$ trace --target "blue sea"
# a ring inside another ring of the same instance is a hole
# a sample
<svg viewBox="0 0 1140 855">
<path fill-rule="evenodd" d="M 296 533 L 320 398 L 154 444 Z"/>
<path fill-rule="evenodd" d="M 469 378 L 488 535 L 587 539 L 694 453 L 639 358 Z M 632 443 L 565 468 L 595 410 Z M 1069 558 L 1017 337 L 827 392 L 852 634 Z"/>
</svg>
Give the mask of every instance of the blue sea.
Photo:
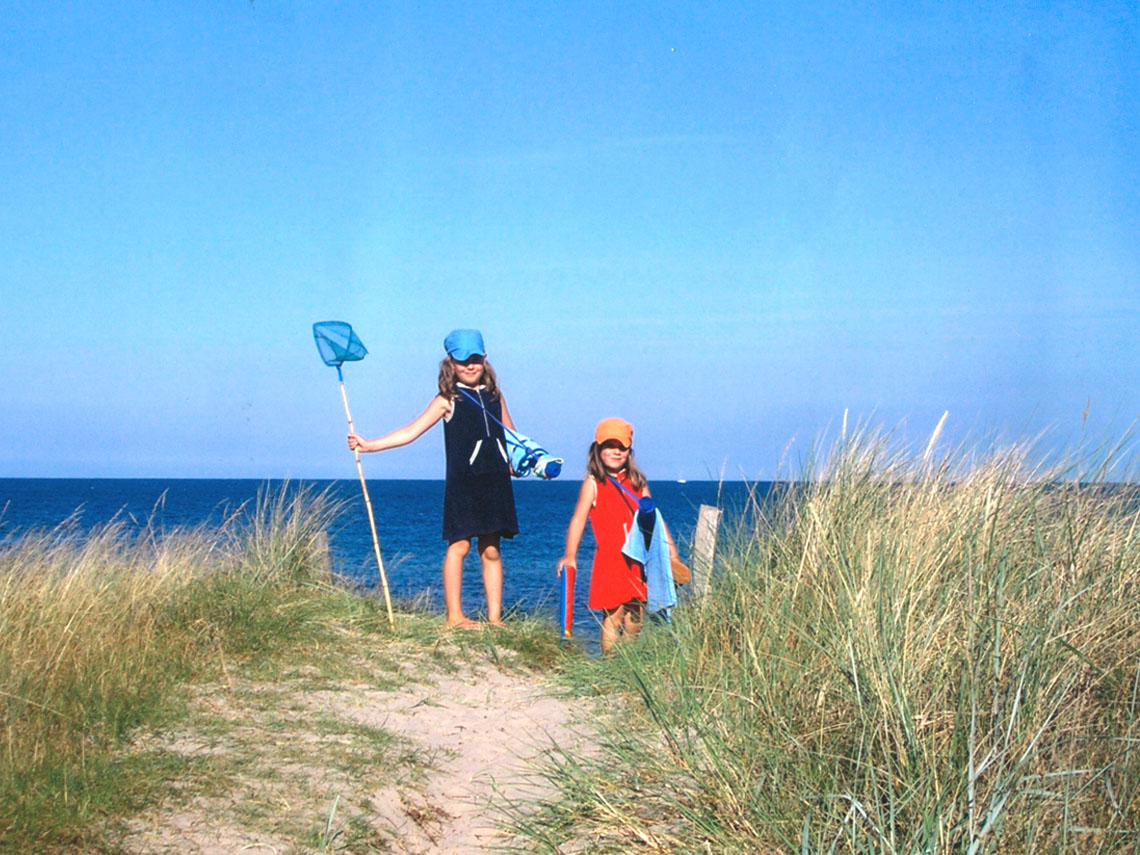
<svg viewBox="0 0 1140 855">
<path fill-rule="evenodd" d="M 281 488 L 281 482 L 252 480 L 182 479 L 0 479 L 0 540 L 18 536 L 21 530 L 51 528 L 73 518 L 77 534 L 116 518 L 133 527 L 151 526 L 159 531 L 220 522 L 229 511 L 256 499 L 259 490 Z M 445 545 L 440 532 L 444 482 L 429 480 L 372 480 L 368 482 L 385 567 L 393 596 L 404 602 L 415 601 L 442 612 L 441 568 Z M 515 539 L 503 541 L 505 610 L 556 619 L 558 604 L 555 567 L 563 552 L 566 529 L 581 483 L 576 479 L 545 481 L 519 479 L 513 482 L 521 532 Z M 319 490 L 329 489 L 347 502 L 346 509 L 329 534 L 334 570 L 360 587 L 379 590 L 379 580 L 359 481 L 290 481 L 290 486 L 306 485 Z M 686 482 L 651 482 L 652 493 L 685 559 L 701 503 L 720 506 L 730 514 L 743 508 L 750 486 L 741 482 L 690 481 Z M 586 607 L 588 572 L 594 547 L 588 525 L 578 556 L 580 569 L 576 590 L 576 631 L 593 633 L 595 622 Z M 463 601 L 468 615 L 477 615 L 485 608 L 479 560 L 472 549 L 464 574 Z M 750 485 L 763 496 L 770 485 L 761 483 Z"/>
</svg>

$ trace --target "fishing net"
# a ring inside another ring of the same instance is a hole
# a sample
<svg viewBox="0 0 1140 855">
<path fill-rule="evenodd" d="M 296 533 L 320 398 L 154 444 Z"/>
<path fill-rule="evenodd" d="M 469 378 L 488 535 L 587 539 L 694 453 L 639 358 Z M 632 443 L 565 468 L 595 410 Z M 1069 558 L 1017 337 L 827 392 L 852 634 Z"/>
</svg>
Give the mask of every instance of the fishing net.
<svg viewBox="0 0 1140 855">
<path fill-rule="evenodd" d="M 345 414 L 350 433 L 355 433 L 341 369 L 342 362 L 362 360 L 368 352 L 360 340 L 353 332 L 350 324 L 338 321 L 315 322 L 312 327 L 319 354 L 326 365 L 336 367 Z M 368 517 L 376 561 L 386 603 L 389 625 L 395 625 L 388 583 L 380 548 L 372 506 L 358 450 L 354 450 L 354 455 Z"/>
<path fill-rule="evenodd" d="M 313 333 L 320 355 L 326 365 L 338 367 L 344 362 L 362 360 L 367 353 L 366 348 L 353 331 L 349 323 L 337 321 L 313 323 Z"/>
</svg>

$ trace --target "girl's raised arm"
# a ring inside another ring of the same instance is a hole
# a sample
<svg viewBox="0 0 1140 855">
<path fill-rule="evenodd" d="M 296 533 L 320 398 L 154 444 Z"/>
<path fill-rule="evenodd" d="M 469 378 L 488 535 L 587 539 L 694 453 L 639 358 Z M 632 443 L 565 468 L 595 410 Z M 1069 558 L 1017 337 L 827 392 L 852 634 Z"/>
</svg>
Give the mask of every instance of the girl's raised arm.
<svg viewBox="0 0 1140 855">
<path fill-rule="evenodd" d="M 436 396 L 421 415 L 408 425 L 397 429 L 384 436 L 369 440 L 355 433 L 350 433 L 347 439 L 349 448 L 363 452 L 375 452 L 403 446 L 409 444 L 417 439 L 450 412 L 451 402 L 442 396 Z"/>
<path fill-rule="evenodd" d="M 582 485 L 576 506 L 569 524 L 566 539 L 565 553 L 557 568 L 557 574 L 561 576 L 562 568 L 566 566 L 577 568 L 576 555 L 596 493 L 596 486 L 588 475 Z"/>
</svg>

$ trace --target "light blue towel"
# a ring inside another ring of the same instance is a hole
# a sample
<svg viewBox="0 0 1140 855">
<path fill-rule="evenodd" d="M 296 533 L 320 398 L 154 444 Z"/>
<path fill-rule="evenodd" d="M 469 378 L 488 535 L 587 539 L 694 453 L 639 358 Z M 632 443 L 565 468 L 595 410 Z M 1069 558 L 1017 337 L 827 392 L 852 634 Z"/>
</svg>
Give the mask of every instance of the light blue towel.
<svg viewBox="0 0 1140 855">
<path fill-rule="evenodd" d="M 635 519 L 621 552 L 630 559 L 641 563 L 645 571 L 647 590 L 647 611 L 651 615 L 664 611 L 666 619 L 668 615 L 667 610 L 675 606 L 677 601 L 667 540 L 665 534 L 665 524 L 660 512 L 655 511 L 657 517 L 648 549 L 646 548 L 643 535 Z"/>
</svg>

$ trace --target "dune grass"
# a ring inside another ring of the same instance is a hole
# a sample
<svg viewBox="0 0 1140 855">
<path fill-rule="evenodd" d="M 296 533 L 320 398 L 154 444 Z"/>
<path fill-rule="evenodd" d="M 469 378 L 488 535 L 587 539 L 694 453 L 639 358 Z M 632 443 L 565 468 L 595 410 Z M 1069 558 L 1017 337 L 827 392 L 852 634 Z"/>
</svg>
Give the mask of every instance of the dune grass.
<svg viewBox="0 0 1140 855">
<path fill-rule="evenodd" d="M 1033 464 L 1025 447 L 937 456 L 892 450 L 889 436 L 857 432 L 814 456 L 797 482 L 751 506 L 721 538 L 714 584 L 707 600 L 682 605 L 671 627 L 653 630 L 602 668 L 571 669 L 579 689 L 628 691 L 637 701 L 614 723 L 597 757 L 566 757 L 549 771 L 562 796 L 522 829 L 545 852 L 570 839 L 594 841 L 585 851 L 866 853 L 1108 853 L 1140 851 L 1140 509 L 1135 488 L 1105 483 L 1113 452 L 1066 465 Z"/>
<path fill-rule="evenodd" d="M 309 643 L 329 630 L 330 619 L 379 629 L 381 620 L 370 603 L 333 588 L 324 533 L 338 507 L 325 496 L 287 488 L 233 514 L 220 529 L 135 534 L 119 521 L 80 536 L 73 526 L 21 535 L 0 545 L 0 836 L 0 849 L 28 851 L 86 845 L 98 836 L 99 820 L 128 811 L 152 792 L 169 770 L 146 768 L 117 750 L 135 726 L 154 726 L 179 713 L 181 682 L 225 670 L 226 660 L 255 650 L 264 655 L 283 645 Z"/>
<path fill-rule="evenodd" d="M 453 670 L 456 656 L 545 669 L 565 657 L 549 625 L 515 614 L 508 630 L 446 634 L 438 617 L 404 610 L 393 629 L 378 601 L 337 583 L 330 568 L 327 535 L 342 507 L 328 495 L 286 485 L 233 512 L 220 526 L 158 532 L 114 522 L 85 533 L 69 523 L 54 530 L 22 532 L 0 544 L 0 852 L 114 852 L 126 820 L 170 797 L 184 802 L 196 792 L 208 796 L 268 773 L 263 759 L 294 751 L 300 759 L 316 740 L 322 740 L 321 774 L 341 774 L 365 784 L 375 778 L 415 779 L 426 760 L 391 734 L 348 728 L 343 722 L 274 708 L 290 692 L 328 691 L 362 683 L 384 690 L 431 677 L 408 669 L 412 661 L 434 672 Z M 226 746 L 225 758 L 162 749 L 163 733 L 191 732 Z M 361 816 L 339 821 L 352 832 L 338 841 L 360 838 L 359 851 L 371 851 L 372 832 Z M 242 712 L 238 720 L 189 707 L 204 694 Z M 258 747 L 258 728 L 271 730 L 275 754 Z M 280 833 L 280 817 L 275 813 L 264 827 Z"/>
</svg>

